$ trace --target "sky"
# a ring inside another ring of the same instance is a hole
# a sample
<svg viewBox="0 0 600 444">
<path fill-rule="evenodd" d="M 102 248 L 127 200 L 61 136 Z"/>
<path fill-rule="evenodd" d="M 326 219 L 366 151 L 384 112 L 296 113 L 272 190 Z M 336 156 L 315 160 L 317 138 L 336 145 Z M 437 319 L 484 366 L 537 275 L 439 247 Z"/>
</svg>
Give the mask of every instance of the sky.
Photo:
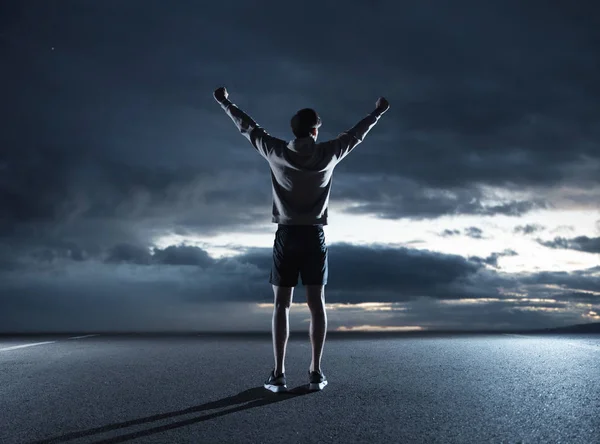
<svg viewBox="0 0 600 444">
<path fill-rule="evenodd" d="M 358 1 L 308 0 L 293 6 L 276 1 L 182 1 L 13 0 L 0 6 L 0 118 L 0 330 L 5 332 L 56 331 L 270 331 L 273 295 L 269 281 L 275 226 L 271 221 L 271 189 L 269 165 L 242 136 L 212 97 L 215 88 L 226 85 L 230 99 L 274 136 L 291 141 L 290 118 L 299 108 L 314 107 L 321 115 L 320 141 L 335 137 L 371 112 L 379 95 L 392 105 L 363 142 L 335 168 L 325 235 L 329 250 L 329 281 L 325 289 L 330 331 L 542 328 L 600 321 L 600 70 L 600 29 L 595 22 L 600 10 L 596 2 L 444 1 Z M 308 330 L 309 316 L 303 286 L 297 286 L 289 319 L 292 331 Z"/>
</svg>

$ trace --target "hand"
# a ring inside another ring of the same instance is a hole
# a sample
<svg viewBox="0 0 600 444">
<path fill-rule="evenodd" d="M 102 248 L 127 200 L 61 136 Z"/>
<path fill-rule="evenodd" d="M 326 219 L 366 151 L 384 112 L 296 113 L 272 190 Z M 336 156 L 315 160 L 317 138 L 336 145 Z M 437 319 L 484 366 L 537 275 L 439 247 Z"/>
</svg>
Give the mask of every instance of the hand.
<svg viewBox="0 0 600 444">
<path fill-rule="evenodd" d="M 213 95 L 216 101 L 220 103 L 228 98 L 228 93 L 225 87 L 219 87 L 221 88 L 217 88 L 214 92 Z"/>
<path fill-rule="evenodd" d="M 384 112 L 388 110 L 390 106 L 388 101 L 383 97 L 381 97 L 377 100 L 376 104 L 376 108 L 382 112 Z"/>
</svg>

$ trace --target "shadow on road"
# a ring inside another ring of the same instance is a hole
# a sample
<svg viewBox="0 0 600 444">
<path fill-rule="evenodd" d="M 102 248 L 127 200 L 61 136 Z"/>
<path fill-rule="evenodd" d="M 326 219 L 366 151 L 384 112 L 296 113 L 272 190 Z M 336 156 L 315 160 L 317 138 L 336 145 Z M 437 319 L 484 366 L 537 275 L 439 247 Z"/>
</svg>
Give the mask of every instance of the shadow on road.
<svg viewBox="0 0 600 444">
<path fill-rule="evenodd" d="M 233 407 L 225 410 L 139 431 L 98 441 L 94 444 L 119 443 L 201 422 L 244 410 L 282 401 L 311 393 L 306 384 L 290 390 L 285 393 L 275 394 L 262 387 L 256 387 L 241 392 L 236 395 L 185 409 L 107 425 L 99 427 L 48 438 L 32 442 L 29 444 L 43 444 L 60 443 L 79 438 L 87 437 L 138 425 L 150 423 L 167 419 L 209 410 Z"/>
</svg>

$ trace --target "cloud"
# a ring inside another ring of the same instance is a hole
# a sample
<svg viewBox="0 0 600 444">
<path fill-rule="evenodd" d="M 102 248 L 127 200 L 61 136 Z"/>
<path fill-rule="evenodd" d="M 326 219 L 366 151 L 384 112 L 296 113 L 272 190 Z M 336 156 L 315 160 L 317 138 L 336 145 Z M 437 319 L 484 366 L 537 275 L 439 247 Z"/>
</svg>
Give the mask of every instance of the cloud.
<svg viewBox="0 0 600 444">
<path fill-rule="evenodd" d="M 1 309 L 0 321 L 4 329 L 102 329 L 144 330 L 211 329 L 223 328 L 216 313 L 228 310 L 239 314 L 239 327 L 260 328 L 253 320 L 245 324 L 242 313 L 251 304 L 272 302 L 272 292 L 268 280 L 272 260 L 270 248 L 253 248 L 233 258 L 211 259 L 200 247 L 172 246 L 162 249 L 120 244 L 101 252 L 97 257 L 86 256 L 82 259 L 67 255 L 55 255 L 51 262 L 42 257 L 28 257 L 27 267 L 4 269 L 0 277 Z M 439 305 L 436 314 L 426 314 L 418 307 L 431 306 L 422 299 L 460 304 L 466 301 L 507 300 L 500 312 L 489 311 L 481 321 L 491 322 L 496 313 L 495 325 L 525 322 L 524 308 L 515 311 L 511 322 L 510 309 L 517 303 L 511 294 L 526 294 L 530 300 L 551 298 L 563 302 L 589 304 L 580 309 L 593 310 L 599 299 L 593 292 L 600 288 L 598 268 L 571 273 L 540 273 L 529 275 L 511 275 L 488 269 L 484 265 L 496 266 L 498 257 L 515 254 L 509 250 L 493 254 L 486 258 L 468 258 L 415 249 L 331 244 L 330 249 L 330 280 L 325 292 L 328 303 L 402 303 L 413 316 L 406 325 L 435 325 L 455 328 L 459 321 L 469 323 L 466 308 L 456 317 L 443 320 L 446 305 Z M 365 324 L 358 313 L 355 317 L 338 317 L 338 325 Z M 387 322 L 383 311 L 379 321 L 384 326 Z M 540 304 L 523 301 L 519 306 Z M 551 318 L 538 317 L 540 324 Z M 471 310 L 471 314 L 480 313 L 478 308 Z M 472 322 L 469 328 L 480 324 Z M 208 311 L 212 316 L 200 314 Z M 563 316 L 573 316 L 566 311 Z"/>
<path fill-rule="evenodd" d="M 350 179 L 334 173 L 335 189 L 332 189 L 331 199 L 353 204 L 343 211 L 350 214 L 368 214 L 378 218 L 389 219 L 409 218 L 418 220 L 435 218 L 446 215 L 470 215 L 487 216 L 502 215 L 518 217 L 535 210 L 552 208 L 552 204 L 541 198 L 536 198 L 529 200 L 517 200 L 504 197 L 502 203 L 494 203 L 499 200 L 489 195 L 488 191 L 474 185 L 467 188 L 431 188 L 414 181 L 397 177 L 374 176 L 362 176 L 358 179 Z"/>
<path fill-rule="evenodd" d="M 521 233 L 525 234 L 525 235 L 534 233 L 538 231 L 541 231 L 545 229 L 545 227 L 539 224 L 527 224 L 523 225 L 518 225 L 514 227 L 513 232 L 516 233 Z"/>
<path fill-rule="evenodd" d="M 480 229 L 476 227 L 469 227 L 465 229 L 465 234 L 469 237 L 476 239 L 482 239 L 482 235 L 483 231 Z"/>
<path fill-rule="evenodd" d="M 552 295 L 553 298 L 574 303 L 596 304 L 600 304 L 600 293 L 597 288 L 600 288 L 600 267 L 592 267 L 594 268 L 580 270 L 568 273 L 566 272 L 541 272 L 519 276 L 518 279 L 520 285 L 528 288 L 529 297 L 539 297 L 542 295 Z"/>
<path fill-rule="evenodd" d="M 517 252 L 511 249 L 507 249 L 501 252 L 495 252 L 491 253 L 488 257 L 484 258 L 476 257 L 469 257 L 469 260 L 473 261 L 478 263 L 487 264 L 495 268 L 500 268 L 498 264 L 498 259 L 501 257 L 513 256 L 517 256 L 518 254 Z"/>
<path fill-rule="evenodd" d="M 58 298 L 60 285 L 77 286 L 82 294 L 105 285 L 114 286 L 125 279 L 133 289 L 139 282 L 139 292 L 145 292 L 146 283 L 156 282 L 157 288 L 173 286 L 171 295 L 205 301 L 241 301 L 256 300 L 255 289 L 262 288 L 260 299 L 270 300 L 268 279 L 272 262 L 271 248 L 252 248 L 233 258 L 212 259 L 202 248 L 181 245 L 152 249 L 136 244 L 116 244 L 93 257 L 82 254 L 84 259 L 70 255 L 56 253 L 52 256 L 32 255 L 22 258 L 28 266 L 4 272 L 5 284 L 22 287 L 48 281 L 56 289 Z M 466 287 L 474 284 L 481 265 L 458 256 L 408 248 L 364 247 L 333 243 L 330 247 L 330 285 L 341 293 L 331 301 L 348 302 L 369 302 L 381 297 L 389 301 L 409 300 L 414 297 L 424 295 L 436 298 L 458 298 L 473 292 Z M 202 292 L 203 288 L 218 288 L 217 292 Z M 489 295 L 490 291 L 482 287 L 480 291 Z M 70 249 L 77 250 L 72 244 Z M 177 281 L 183 285 L 174 285 Z M 37 277 L 30 281 L 30 276 Z"/>
<path fill-rule="evenodd" d="M 361 325 L 361 321 L 373 324 L 377 319 L 378 325 L 387 326 L 417 325 L 425 329 L 460 330 L 505 330 L 542 328 L 571 325 L 581 323 L 586 314 L 591 310 L 587 307 L 572 307 L 568 304 L 561 301 L 555 302 L 538 301 L 534 302 L 527 300 L 521 301 L 513 299 L 507 300 L 501 299 L 461 301 L 442 301 L 424 298 L 403 307 L 403 310 L 387 312 L 385 316 L 375 316 L 357 312 L 355 316 L 349 315 L 346 325 Z"/>
<path fill-rule="evenodd" d="M 173 245 L 162 249 L 154 247 L 151 252 L 149 248 L 141 246 L 129 244 L 118 244 L 111 248 L 108 252 L 105 262 L 114 263 L 131 263 L 141 265 L 149 265 L 153 264 L 183 266 L 190 266 L 207 267 L 213 265 L 215 261 L 210 257 L 206 251 L 198 247 L 182 245 L 177 246 Z"/>
<path fill-rule="evenodd" d="M 440 233 L 440 236 L 443 237 L 448 237 L 460 235 L 461 231 L 460 230 L 452 229 L 454 230 L 446 229 L 444 231 Z"/>
<path fill-rule="evenodd" d="M 143 265 L 150 264 L 152 260 L 151 254 L 147 249 L 140 246 L 129 244 L 118 244 L 109 250 L 106 262 L 113 262 L 118 263 L 123 262 Z"/>
<path fill-rule="evenodd" d="M 244 303 L 272 298 L 267 285 L 270 250 L 249 250 L 234 259 L 212 260 L 205 250 L 179 245 L 153 250 L 152 240 L 169 233 L 212 235 L 258 229 L 270 224 L 271 192 L 269 169 L 211 98 L 215 86 L 228 85 L 233 100 L 278 138 L 290 138 L 289 117 L 299 108 L 314 106 L 325 120 L 319 137 L 327 139 L 350 127 L 374 108 L 376 97 L 386 95 L 392 106 L 360 146 L 336 168 L 331 200 L 351 204 L 346 212 L 388 219 L 432 219 L 447 215 L 520 218 L 538 209 L 598 209 L 600 185 L 598 50 L 597 4 L 585 2 L 574 15 L 571 7 L 557 3 L 540 10 L 536 6 L 501 2 L 447 6 L 385 1 L 356 15 L 352 5 L 341 11 L 316 2 L 290 16 L 280 5 L 244 6 L 233 10 L 223 2 L 187 4 L 185 9 L 157 4 L 148 9 L 143 2 L 85 4 L 66 0 L 59 5 L 15 3 L 1 17 L 4 43 L 0 48 L 5 86 L 0 111 L 4 125 L 0 137 L 0 279 L 3 321 L 59 325 L 87 312 L 94 325 L 125 325 L 130 318 L 151 326 L 173 304 Z M 517 290 L 522 277 L 500 273 L 497 260 L 507 251 L 469 259 L 431 251 L 331 245 L 331 298 L 335 301 L 414 301 L 422 296 L 438 301 L 498 297 L 498 288 Z M 546 241 L 546 246 L 598 253 L 597 238 L 571 235 Z M 543 279 L 585 289 L 597 284 L 593 277 L 574 274 Z M 589 293 L 563 291 L 565 299 L 593 301 Z M 514 232 L 530 235 L 542 229 L 529 223 Z M 518 322 L 538 321 L 535 314 L 518 312 Z M 258 16 L 271 24 L 267 30 L 256 26 Z M 308 19 L 314 32 L 287 32 L 304 28 Z M 470 320 L 467 309 L 455 319 Z M 544 287 L 530 291 L 539 295 L 550 290 Z M 460 234 L 447 229 L 441 236 Z M 118 311 L 122 324 L 111 318 Z"/>
<path fill-rule="evenodd" d="M 484 239 L 483 230 L 477 227 L 472 226 L 465 228 L 462 232 L 457 229 L 446 229 L 439 234 L 439 236 L 444 237 L 448 237 L 457 236 L 462 233 L 466 236 L 475 239 Z"/>
<path fill-rule="evenodd" d="M 477 186 L 482 184 L 519 189 L 570 184 L 582 188 L 581 162 L 588 164 L 587 177 L 597 185 L 597 110 L 600 89 L 595 86 L 594 48 L 585 43 L 597 32 L 592 23 L 566 21 L 560 6 L 555 5 L 522 21 L 523 10 L 494 3 L 485 8 L 456 4 L 451 11 L 432 13 L 422 5 L 404 6 L 385 0 L 380 7 L 401 13 L 383 17 L 377 8 L 364 13 L 373 20 L 360 21 L 364 35 L 378 35 L 377 45 L 324 17 L 308 16 L 315 29 L 335 29 L 326 44 L 314 36 L 296 36 L 285 32 L 291 23 L 302 25 L 304 12 L 279 22 L 279 8 L 262 10 L 286 38 L 276 39 L 255 29 L 247 15 L 261 10 L 227 12 L 227 24 L 215 19 L 224 15 L 224 5 L 187 6 L 186 12 L 173 8 L 143 9 L 136 2 L 126 5 L 86 5 L 86 9 L 66 0 L 59 9 L 38 10 L 24 4 L 6 15 L 7 45 L 2 48 L 8 80 L 29 86 L 8 90 L 3 110 L 6 126 L 2 139 L 0 203 L 7 215 L 0 228 L 8 236 L 18 223 L 116 217 L 215 232 L 268 220 L 270 189 L 268 169 L 210 97 L 216 83 L 230 86 L 232 99 L 278 137 L 290 138 L 288 118 L 300 107 L 314 105 L 324 116 L 323 138 L 331 137 L 348 128 L 371 110 L 378 95 L 386 94 L 393 106 L 351 156 L 339 165 L 331 197 L 358 203 L 350 212 L 386 218 L 433 218 L 448 214 L 521 216 L 537 208 L 548 208 L 548 199 L 505 199 L 499 203 L 488 202 Z M 41 17 L 58 30 L 51 38 L 56 50 L 50 54 Z M 248 41 L 261 48 L 261 60 L 239 48 L 238 41 Z M 205 45 L 226 24 L 230 29 L 229 38 Z M 509 72 L 518 62 L 521 82 L 514 82 Z M 122 33 L 129 33 L 134 22 L 136 35 L 123 44 Z M 27 122 L 12 110 L 28 110 Z M 505 27 L 510 26 L 513 34 L 506 40 Z M 455 34 L 456 23 L 461 23 L 462 35 Z M 160 34 L 160 44 L 147 44 Z M 356 60 L 355 53 L 363 53 L 367 59 Z M 373 67 L 385 62 L 385 72 Z"/>
<path fill-rule="evenodd" d="M 600 237 L 592 238 L 585 236 L 578 236 L 573 238 L 557 237 L 550 241 L 544 241 L 540 239 L 537 240 L 540 244 L 550 248 L 559 249 L 568 249 L 590 253 L 600 253 Z"/>
<path fill-rule="evenodd" d="M 365 246 L 337 243 L 329 246 L 329 267 L 328 300 L 332 302 L 360 303 L 365 302 L 389 302 L 408 301 L 423 296 L 438 299 L 458 299 L 466 297 L 498 297 L 499 293 L 497 289 L 500 284 L 513 286 L 484 267 L 485 260 L 478 258 L 466 259 L 460 256 L 410 248 L 392 248 L 380 245 Z M 247 261 L 265 270 L 265 276 L 271 265 L 271 250 L 260 250 L 256 249 L 237 258 L 241 261 Z"/>
<path fill-rule="evenodd" d="M 205 250 L 197 247 L 181 245 L 183 246 L 170 246 L 164 249 L 154 248 L 154 258 L 157 263 L 172 265 L 190 265 L 204 267 L 212 265 L 214 261 Z"/>
</svg>

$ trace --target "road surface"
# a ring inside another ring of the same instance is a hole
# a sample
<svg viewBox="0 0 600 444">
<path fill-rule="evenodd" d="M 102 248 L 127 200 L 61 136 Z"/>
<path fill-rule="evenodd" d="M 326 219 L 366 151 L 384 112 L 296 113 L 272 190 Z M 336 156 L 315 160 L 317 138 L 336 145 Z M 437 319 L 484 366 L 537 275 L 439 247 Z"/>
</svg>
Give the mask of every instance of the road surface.
<svg viewBox="0 0 600 444">
<path fill-rule="evenodd" d="M 229 338 L 189 336 L 118 337 L 101 335 L 78 337 L 0 337 L 0 443 L 274 443 L 600 443 L 600 335 L 513 335 L 507 334 L 375 337 L 344 339 L 334 337 L 326 342 L 323 367 L 330 384 L 321 392 L 308 392 L 305 387 L 311 351 L 307 335 L 291 334 L 285 370 L 292 393 L 278 396 L 261 388 L 272 366 L 272 346 L 269 338 Z"/>
</svg>

